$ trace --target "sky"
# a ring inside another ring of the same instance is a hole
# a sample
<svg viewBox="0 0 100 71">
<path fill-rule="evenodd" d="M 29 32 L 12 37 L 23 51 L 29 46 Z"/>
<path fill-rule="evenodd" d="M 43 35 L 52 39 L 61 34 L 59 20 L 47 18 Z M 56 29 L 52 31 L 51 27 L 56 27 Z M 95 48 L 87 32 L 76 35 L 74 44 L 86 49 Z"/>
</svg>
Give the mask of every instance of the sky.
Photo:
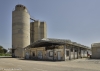
<svg viewBox="0 0 100 71">
<path fill-rule="evenodd" d="M 70 40 L 81 44 L 84 45 L 91 47 L 91 44 L 96 42 L 100 42 L 100 32 L 99 34 L 100 28 L 100 0 L 0 0 L 0 45 L 7 49 L 12 47 L 12 12 L 17 4 L 21 4 L 27 7 L 28 11 L 32 18 L 33 18 L 37 19 L 41 21 L 45 21 L 47 25 L 47 37 L 50 38 L 68 39 L 70 39 Z"/>
</svg>

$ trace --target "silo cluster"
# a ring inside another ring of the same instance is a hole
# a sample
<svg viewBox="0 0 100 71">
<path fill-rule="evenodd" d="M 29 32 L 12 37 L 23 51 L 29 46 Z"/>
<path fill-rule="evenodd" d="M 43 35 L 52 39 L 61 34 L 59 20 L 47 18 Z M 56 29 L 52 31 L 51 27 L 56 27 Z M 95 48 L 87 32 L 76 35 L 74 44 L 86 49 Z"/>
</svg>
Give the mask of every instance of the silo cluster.
<svg viewBox="0 0 100 71">
<path fill-rule="evenodd" d="M 29 45 L 31 44 L 29 43 L 32 43 L 37 40 L 44 38 L 46 38 L 46 23 L 45 22 L 35 21 L 30 23 L 30 16 L 27 9 L 24 5 L 19 4 L 15 6 L 15 9 L 16 10 L 12 11 L 12 57 L 24 57 L 25 55 L 24 51 L 26 50 L 24 48 Z"/>
<path fill-rule="evenodd" d="M 46 23 L 45 22 L 41 22 L 38 20 L 35 21 L 30 23 L 30 30 L 31 28 L 30 32 L 31 30 L 30 37 L 30 42 L 32 43 L 36 41 L 47 37 L 46 33 L 47 35 L 46 31 L 47 33 L 46 28 Z"/>
</svg>

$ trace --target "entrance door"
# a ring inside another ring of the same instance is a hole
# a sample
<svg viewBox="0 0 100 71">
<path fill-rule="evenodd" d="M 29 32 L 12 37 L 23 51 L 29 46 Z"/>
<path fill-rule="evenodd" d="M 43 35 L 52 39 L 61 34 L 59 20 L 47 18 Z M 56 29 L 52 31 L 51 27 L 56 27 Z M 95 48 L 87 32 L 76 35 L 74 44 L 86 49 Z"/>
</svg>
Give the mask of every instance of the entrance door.
<svg viewBox="0 0 100 71">
<path fill-rule="evenodd" d="M 29 54 L 30 53 L 26 52 L 25 57 L 27 59 L 29 59 Z"/>
<path fill-rule="evenodd" d="M 38 58 L 41 59 L 42 59 L 42 51 L 38 51 Z"/>
<path fill-rule="evenodd" d="M 68 49 L 67 51 L 66 49 L 66 60 L 69 60 L 69 54 L 70 54 Z"/>
<path fill-rule="evenodd" d="M 58 60 L 61 60 L 61 52 L 59 51 L 57 52 L 58 58 Z"/>
</svg>

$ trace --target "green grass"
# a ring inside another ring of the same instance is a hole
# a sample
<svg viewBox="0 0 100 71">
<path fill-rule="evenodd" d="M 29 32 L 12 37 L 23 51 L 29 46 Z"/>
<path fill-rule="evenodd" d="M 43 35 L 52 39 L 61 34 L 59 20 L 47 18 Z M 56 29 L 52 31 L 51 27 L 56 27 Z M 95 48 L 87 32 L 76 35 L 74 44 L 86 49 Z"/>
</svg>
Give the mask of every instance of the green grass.
<svg viewBox="0 0 100 71">
<path fill-rule="evenodd" d="M 0 53 L 0 56 L 10 56 L 12 55 L 8 54 Z"/>
</svg>

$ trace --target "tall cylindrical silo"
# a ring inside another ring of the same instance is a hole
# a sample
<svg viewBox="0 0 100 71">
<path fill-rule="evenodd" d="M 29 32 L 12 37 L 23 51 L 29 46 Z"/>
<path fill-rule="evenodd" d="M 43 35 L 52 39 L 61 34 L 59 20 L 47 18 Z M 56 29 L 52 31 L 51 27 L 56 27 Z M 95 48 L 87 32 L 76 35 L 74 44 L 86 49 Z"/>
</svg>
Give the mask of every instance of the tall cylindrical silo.
<svg viewBox="0 0 100 71">
<path fill-rule="evenodd" d="M 30 16 L 25 6 L 21 5 L 19 5 L 19 4 L 15 6 L 15 10 L 13 11 L 12 12 L 12 54 L 13 56 L 24 57 L 24 47 L 28 46 L 30 43 Z"/>
</svg>

